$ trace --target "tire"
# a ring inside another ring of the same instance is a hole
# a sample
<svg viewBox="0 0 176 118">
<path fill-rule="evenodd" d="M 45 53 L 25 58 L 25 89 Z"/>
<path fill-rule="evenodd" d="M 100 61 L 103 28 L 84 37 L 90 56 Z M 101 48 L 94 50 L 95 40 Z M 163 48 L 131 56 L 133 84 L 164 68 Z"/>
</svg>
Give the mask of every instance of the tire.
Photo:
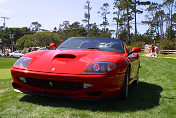
<svg viewBox="0 0 176 118">
<path fill-rule="evenodd" d="M 129 84 L 128 80 L 129 82 L 130 72 L 130 68 L 129 65 L 125 73 L 125 77 L 122 88 L 121 95 L 122 96 L 120 96 L 122 100 L 126 100 L 128 96 L 128 88 Z"/>
</svg>

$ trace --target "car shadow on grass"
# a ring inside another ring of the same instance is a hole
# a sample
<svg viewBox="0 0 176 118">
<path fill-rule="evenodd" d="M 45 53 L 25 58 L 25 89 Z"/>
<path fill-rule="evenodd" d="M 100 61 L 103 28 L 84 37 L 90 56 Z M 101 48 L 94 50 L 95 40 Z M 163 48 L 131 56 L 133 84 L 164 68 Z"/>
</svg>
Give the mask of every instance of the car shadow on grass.
<svg viewBox="0 0 176 118">
<path fill-rule="evenodd" d="M 139 84 L 135 86 L 134 85 L 130 86 L 129 91 L 129 96 L 127 100 L 125 101 L 119 100 L 118 98 L 108 99 L 100 101 L 80 101 L 76 100 L 60 99 L 37 96 L 34 96 L 26 95 L 22 98 L 19 100 L 23 102 L 28 102 L 44 106 L 58 107 L 69 108 L 74 108 L 82 110 L 101 111 L 105 112 L 110 111 L 120 112 L 133 111 L 150 109 L 154 107 L 159 105 L 159 101 L 161 96 L 160 94 L 163 90 L 162 87 L 161 87 L 157 85 L 151 84 L 144 82 L 139 82 Z"/>
</svg>

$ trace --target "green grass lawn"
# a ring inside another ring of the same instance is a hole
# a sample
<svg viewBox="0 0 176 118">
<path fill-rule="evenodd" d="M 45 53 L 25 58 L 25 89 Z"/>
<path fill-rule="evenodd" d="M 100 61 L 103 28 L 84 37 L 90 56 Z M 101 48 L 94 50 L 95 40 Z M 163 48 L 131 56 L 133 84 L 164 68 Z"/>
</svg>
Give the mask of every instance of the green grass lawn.
<svg viewBox="0 0 176 118">
<path fill-rule="evenodd" d="M 176 54 L 160 54 L 157 56 L 162 57 L 172 57 L 176 58 Z"/>
<path fill-rule="evenodd" d="M 9 70 L 13 64 L 17 60 L 13 59 L 0 59 L 0 117 L 4 118 L 5 117 L 17 117 L 21 118 L 32 117 L 44 117 L 49 118 L 47 117 L 68 118 L 176 118 L 176 60 L 172 59 L 161 58 L 157 58 L 141 57 L 141 68 L 139 73 L 140 77 L 139 85 L 135 86 L 130 86 L 129 94 L 129 98 L 125 101 L 121 101 L 117 99 L 106 100 L 102 101 L 78 101 L 61 99 L 51 98 L 36 96 L 31 96 L 13 92 L 11 84 L 11 78 Z"/>
<path fill-rule="evenodd" d="M 10 71 L 10 69 L 14 63 L 17 59 L 13 59 L 7 58 L 8 59 L 0 58 L 0 80 L 3 79 L 11 78 Z"/>
<path fill-rule="evenodd" d="M 167 57 L 176 58 L 176 54 L 159 54 L 158 57 Z M 139 53 L 140 56 L 143 56 L 147 54 L 151 54 L 149 53 Z"/>
</svg>

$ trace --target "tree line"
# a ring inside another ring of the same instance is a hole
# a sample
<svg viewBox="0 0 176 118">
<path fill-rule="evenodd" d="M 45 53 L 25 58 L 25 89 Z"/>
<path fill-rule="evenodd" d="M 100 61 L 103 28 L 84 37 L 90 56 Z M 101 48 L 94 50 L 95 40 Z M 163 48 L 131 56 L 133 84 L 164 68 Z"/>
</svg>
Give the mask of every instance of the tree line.
<svg viewBox="0 0 176 118">
<path fill-rule="evenodd" d="M 6 28 L 0 27 L 0 37 L 1 41 L 0 46 L 1 49 L 13 47 L 17 49 L 22 49 L 25 47 L 34 47 L 36 46 L 45 47 L 54 42 L 58 44 L 71 37 L 87 37 L 89 29 L 89 37 L 114 37 L 119 38 L 127 43 L 127 45 L 136 46 L 140 46 L 142 49 L 142 45 L 147 44 L 151 44 L 154 42 L 160 43 L 160 47 L 164 49 L 176 49 L 176 30 L 175 32 L 176 24 L 176 15 L 175 11 L 176 5 L 174 0 L 163 0 L 163 3 L 152 2 L 145 0 L 115 0 L 112 6 L 108 3 L 103 3 L 102 6 L 97 13 L 101 15 L 103 22 L 100 24 L 93 23 L 85 26 L 79 22 L 74 22 L 71 25 L 69 21 L 65 21 L 61 24 L 59 24 L 59 27 L 55 27 L 52 31 L 41 29 L 42 25 L 37 22 L 32 22 L 29 28 L 25 27 L 21 28 Z M 146 20 L 141 22 L 143 24 L 147 24 L 149 27 L 145 34 L 140 34 L 138 30 L 138 22 L 137 24 L 138 14 L 144 14 L 144 11 L 147 11 L 147 15 L 145 15 Z M 113 19 L 116 23 L 116 30 L 110 30 L 108 27 L 109 23 L 108 21 Z M 112 14 L 115 16 L 111 19 L 108 19 L 108 14 Z M 90 16 L 87 16 L 83 21 L 87 23 Z M 109 12 L 109 8 L 113 6 L 113 10 L 113 13 Z M 132 28 L 134 29 L 134 33 L 131 32 Z M 104 27 L 100 29 L 99 25 Z M 146 8 L 141 10 L 141 7 Z M 133 27 L 132 22 L 135 22 Z M 115 36 L 113 35 L 115 31 Z M 88 9 L 90 8 L 85 8 Z"/>
<path fill-rule="evenodd" d="M 87 36 L 87 32 L 85 27 L 83 27 L 83 24 L 78 23 L 80 22 L 75 22 L 71 24 L 70 25 L 69 21 L 64 21 L 63 24 L 60 24 L 58 29 L 55 27 L 52 31 L 41 29 L 41 24 L 37 22 L 32 22 L 30 28 L 25 27 L 21 28 L 7 28 L 3 29 L 3 27 L 1 27 L 0 32 L 0 39 L 2 40 L 0 44 L 0 49 L 5 49 L 7 48 L 12 49 L 12 45 L 14 47 L 14 51 L 16 49 L 20 49 L 31 47 L 45 47 L 49 46 L 50 43 L 54 43 L 59 44 L 67 39 L 71 37 L 85 37 Z M 93 37 L 104 37 L 104 35 L 105 33 L 105 37 L 111 37 L 111 33 L 108 27 L 104 33 L 104 30 L 98 28 L 96 24 L 95 23 L 90 25 L 90 36 Z"/>
<path fill-rule="evenodd" d="M 138 31 L 138 27 L 137 18 L 138 18 L 137 14 L 143 14 L 143 11 L 147 11 L 147 15 L 145 15 L 145 21 L 141 21 L 142 24 L 147 24 L 149 27 L 144 35 L 149 36 L 152 41 L 160 44 L 160 48 L 163 49 L 176 49 L 176 30 L 175 32 L 176 24 L 176 1 L 174 0 L 166 0 L 160 1 L 163 3 L 152 2 L 145 0 L 114 0 L 114 9 L 117 10 L 113 13 L 117 16 L 113 18 L 115 19 L 117 24 L 117 28 L 116 33 L 117 37 L 121 36 L 121 38 L 126 36 L 126 42 L 132 45 L 136 42 L 138 42 L 136 44 L 140 45 L 148 42 L 144 36 L 142 37 L 141 36 Z M 133 28 L 130 21 L 134 21 L 134 30 L 135 28 L 134 34 L 129 31 Z M 147 8 L 142 10 L 141 11 L 140 7 Z M 141 40 L 143 41 L 141 43 L 140 38 L 145 38 Z M 120 34 L 119 36 L 119 32 L 120 30 Z"/>
</svg>

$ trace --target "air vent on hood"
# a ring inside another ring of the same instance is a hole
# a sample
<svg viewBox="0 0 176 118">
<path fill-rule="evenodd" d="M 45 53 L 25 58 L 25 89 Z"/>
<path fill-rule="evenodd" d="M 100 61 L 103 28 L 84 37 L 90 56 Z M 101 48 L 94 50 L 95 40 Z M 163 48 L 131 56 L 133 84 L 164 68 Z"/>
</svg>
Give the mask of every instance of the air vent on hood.
<svg viewBox="0 0 176 118">
<path fill-rule="evenodd" d="M 75 58 L 76 56 L 75 55 L 65 54 L 60 54 L 55 57 L 56 58 Z"/>
</svg>

